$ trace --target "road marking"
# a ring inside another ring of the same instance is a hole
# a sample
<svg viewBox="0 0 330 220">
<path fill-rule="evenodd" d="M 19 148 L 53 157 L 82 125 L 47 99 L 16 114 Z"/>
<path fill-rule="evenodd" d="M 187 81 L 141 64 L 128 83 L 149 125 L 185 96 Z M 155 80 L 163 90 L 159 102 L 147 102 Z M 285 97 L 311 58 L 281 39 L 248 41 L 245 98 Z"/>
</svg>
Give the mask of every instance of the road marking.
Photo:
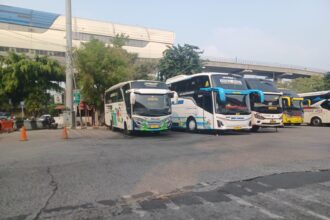
<svg viewBox="0 0 330 220">
<path fill-rule="evenodd" d="M 266 215 L 270 218 L 275 219 L 284 219 L 284 217 L 277 215 L 263 208 L 252 204 L 247 201 L 235 196 L 231 194 L 226 194 L 224 195 L 228 197 L 239 204 L 246 206 L 255 208 L 256 209 L 262 213 Z"/>
<path fill-rule="evenodd" d="M 252 191 L 253 193 L 253 190 L 249 188 L 246 187 L 242 187 L 242 188 L 251 193 Z"/>
<path fill-rule="evenodd" d="M 325 203 L 318 200 L 315 197 L 314 199 L 314 195 L 309 195 L 307 196 L 303 195 L 293 192 L 283 189 L 282 190 L 281 188 L 277 190 L 280 192 L 282 192 L 289 195 L 297 197 L 297 198 L 308 202 L 311 202 L 323 204 Z M 328 205 L 327 203 L 326 205 Z"/>
<path fill-rule="evenodd" d="M 132 197 L 131 195 L 123 195 L 122 198 L 126 200 L 129 199 L 133 198 Z"/>
<path fill-rule="evenodd" d="M 262 186 L 267 187 L 272 187 L 270 185 L 257 181 L 256 183 Z"/>
<path fill-rule="evenodd" d="M 168 202 L 167 204 L 166 202 L 166 206 L 170 209 L 177 210 L 181 208 L 172 202 Z"/>
<path fill-rule="evenodd" d="M 259 195 L 270 199 L 282 204 L 284 204 L 288 206 L 290 206 L 298 210 L 306 213 L 317 218 L 325 220 L 330 220 L 330 218 L 328 217 L 317 213 L 305 208 L 291 203 L 286 201 L 280 200 L 276 198 L 266 194 L 259 194 Z"/>
</svg>

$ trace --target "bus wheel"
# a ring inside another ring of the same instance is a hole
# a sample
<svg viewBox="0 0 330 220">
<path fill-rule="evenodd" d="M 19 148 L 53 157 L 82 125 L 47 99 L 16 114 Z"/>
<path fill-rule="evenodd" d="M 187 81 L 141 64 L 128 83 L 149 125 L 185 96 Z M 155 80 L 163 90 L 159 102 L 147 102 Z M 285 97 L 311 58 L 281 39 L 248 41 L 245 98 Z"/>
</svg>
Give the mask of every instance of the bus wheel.
<svg viewBox="0 0 330 220">
<path fill-rule="evenodd" d="M 128 130 L 126 122 L 124 124 L 124 134 L 127 135 L 131 135 L 132 132 Z"/>
<path fill-rule="evenodd" d="M 320 118 L 316 117 L 314 117 L 313 119 L 312 117 L 311 124 L 313 126 L 321 126 L 322 124 L 322 120 Z"/>
<path fill-rule="evenodd" d="M 186 126 L 188 131 L 191 132 L 196 132 L 197 128 L 197 124 L 195 119 L 192 117 L 188 119 L 187 124 Z"/>
<path fill-rule="evenodd" d="M 249 129 L 251 130 L 249 131 L 256 132 L 258 131 L 260 127 L 255 125 L 251 127 L 253 128 Z"/>
</svg>

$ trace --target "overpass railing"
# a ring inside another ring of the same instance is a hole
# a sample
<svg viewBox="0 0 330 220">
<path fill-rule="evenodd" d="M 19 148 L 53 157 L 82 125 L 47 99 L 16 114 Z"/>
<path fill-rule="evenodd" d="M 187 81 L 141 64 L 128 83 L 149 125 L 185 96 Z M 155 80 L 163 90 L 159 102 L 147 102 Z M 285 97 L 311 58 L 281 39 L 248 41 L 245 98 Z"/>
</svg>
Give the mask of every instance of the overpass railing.
<svg viewBox="0 0 330 220">
<path fill-rule="evenodd" d="M 247 65 L 266 66 L 273 67 L 284 68 L 300 70 L 307 71 L 322 73 L 325 73 L 330 71 L 328 70 L 321 69 L 315 68 L 305 67 L 294 65 L 284 64 L 268 62 L 256 61 L 249 60 L 237 58 L 231 58 L 219 57 L 201 56 L 202 60 L 207 61 L 223 62 L 228 63 L 233 63 Z"/>
</svg>

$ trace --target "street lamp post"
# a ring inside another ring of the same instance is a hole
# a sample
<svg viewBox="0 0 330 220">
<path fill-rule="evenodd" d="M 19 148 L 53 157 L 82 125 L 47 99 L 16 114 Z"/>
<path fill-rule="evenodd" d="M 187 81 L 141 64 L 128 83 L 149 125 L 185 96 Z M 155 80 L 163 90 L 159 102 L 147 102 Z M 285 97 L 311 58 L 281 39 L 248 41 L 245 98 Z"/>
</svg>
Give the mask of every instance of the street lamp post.
<svg viewBox="0 0 330 220">
<path fill-rule="evenodd" d="M 73 128 L 75 127 L 74 117 L 73 104 L 73 75 L 72 54 L 72 25 L 71 4 L 71 0 L 65 0 L 66 2 L 66 55 L 66 89 L 65 87 L 66 95 L 66 109 L 67 109 L 65 117 L 65 125 L 70 126 Z"/>
</svg>

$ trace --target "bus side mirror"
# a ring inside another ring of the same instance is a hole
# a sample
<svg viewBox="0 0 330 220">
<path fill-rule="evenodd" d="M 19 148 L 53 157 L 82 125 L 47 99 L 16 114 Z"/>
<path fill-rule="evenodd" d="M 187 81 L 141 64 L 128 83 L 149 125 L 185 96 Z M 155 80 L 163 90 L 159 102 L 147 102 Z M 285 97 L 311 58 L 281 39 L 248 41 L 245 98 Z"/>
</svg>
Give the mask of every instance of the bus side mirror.
<svg viewBox="0 0 330 220">
<path fill-rule="evenodd" d="M 134 105 L 136 101 L 136 97 L 135 93 L 131 92 L 133 93 L 130 93 L 130 101 L 132 105 Z"/>
<path fill-rule="evenodd" d="M 179 93 L 175 92 L 173 94 L 174 103 L 177 104 L 178 102 L 178 94 Z"/>
</svg>

